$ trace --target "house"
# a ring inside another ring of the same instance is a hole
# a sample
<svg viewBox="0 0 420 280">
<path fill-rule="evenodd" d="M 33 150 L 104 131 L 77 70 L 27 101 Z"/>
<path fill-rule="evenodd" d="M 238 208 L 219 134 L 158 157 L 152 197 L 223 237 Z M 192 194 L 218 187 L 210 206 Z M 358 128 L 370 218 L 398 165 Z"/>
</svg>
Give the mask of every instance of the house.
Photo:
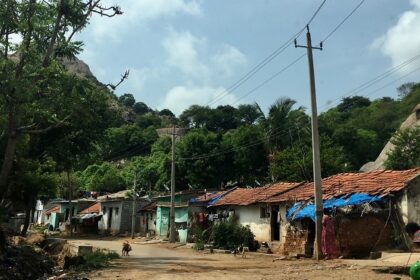
<svg viewBox="0 0 420 280">
<path fill-rule="evenodd" d="M 407 239 L 403 229 L 407 222 L 420 222 L 420 168 L 398 171 L 383 170 L 361 173 L 342 173 L 322 179 L 323 201 L 324 213 L 334 219 L 334 226 L 337 246 L 341 255 L 347 257 L 354 257 L 365 256 L 372 251 L 388 247 L 393 245 L 393 237 L 398 236 L 402 237 L 399 242 L 408 246 Z M 313 183 L 306 183 L 262 201 L 273 207 L 277 207 L 288 210 L 281 219 L 287 221 L 280 227 L 281 240 L 278 252 L 285 254 L 312 254 L 315 236 L 314 209 L 313 199 L 314 195 Z"/>
<path fill-rule="evenodd" d="M 43 214 L 45 223 L 49 225 L 49 229 L 54 230 L 58 228 L 59 224 L 60 221 L 64 221 L 64 214 L 60 213 L 60 206 L 58 205 L 50 205 L 52 206 L 45 210 Z"/>
<path fill-rule="evenodd" d="M 130 190 L 125 190 L 119 192 L 98 197 L 98 200 L 100 204 L 100 213 L 102 216 L 98 224 L 99 233 L 110 233 L 114 234 L 131 232 L 133 211 L 133 199 L 131 195 L 132 191 Z M 137 198 L 134 203 L 135 205 L 135 232 L 140 232 L 140 220 L 138 212 L 142 207 L 150 202 L 146 198 Z"/>
<path fill-rule="evenodd" d="M 43 214 L 45 205 L 44 204 L 41 200 L 37 200 L 36 202 L 35 209 L 32 214 L 32 218 L 31 222 L 34 224 L 39 225 L 44 224 L 45 220 L 44 222 L 45 217 Z"/>
<path fill-rule="evenodd" d="M 144 206 L 138 211 L 140 220 L 140 226 L 139 233 L 148 236 L 152 236 L 156 235 L 156 210 L 157 208 L 156 201 L 152 201 Z"/>
<path fill-rule="evenodd" d="M 78 215 L 74 218 L 76 226 L 76 232 L 81 233 L 97 233 L 98 231 L 98 223 L 100 220 L 102 216 L 100 213 L 100 204 L 101 203 L 97 202 L 80 211 Z"/>
<path fill-rule="evenodd" d="M 271 242 L 280 241 L 280 227 L 281 219 L 279 219 L 281 209 L 285 216 L 285 210 L 276 205 L 270 206 L 264 200 L 297 187 L 303 183 L 294 183 L 280 182 L 257 188 L 237 188 L 232 190 L 210 205 L 210 212 L 213 212 L 217 220 L 223 220 L 230 214 L 234 214 L 237 218 L 239 223 L 244 226 L 249 226 L 255 237 L 259 242 Z"/>
<path fill-rule="evenodd" d="M 233 189 L 220 191 L 205 191 L 205 193 L 200 196 L 193 198 L 189 199 L 189 210 L 188 229 L 189 227 L 188 236 L 188 242 L 195 242 L 198 235 L 213 225 L 213 219 L 209 219 L 209 213 L 208 207 L 216 202 L 224 196 L 235 189 L 234 187 Z"/>
<path fill-rule="evenodd" d="M 178 237 L 179 241 L 184 243 L 187 241 L 188 233 L 188 228 L 190 227 L 189 218 L 192 214 L 189 214 L 189 203 L 190 199 L 194 198 L 206 192 L 202 190 L 188 190 L 175 193 L 175 224 Z M 171 196 L 169 195 L 162 196 L 156 197 L 156 235 L 163 237 L 169 237 L 169 224 L 170 218 Z"/>
<path fill-rule="evenodd" d="M 76 199 L 69 202 L 69 200 L 54 200 L 50 202 L 60 207 L 58 213 L 60 213 L 64 214 L 64 219 L 59 221 L 66 221 L 69 219 L 70 213 L 70 207 L 71 209 L 72 217 L 75 217 L 81 210 L 85 209 L 95 203 L 96 203 L 96 200 L 92 198 L 84 198 L 80 199 Z"/>
</svg>

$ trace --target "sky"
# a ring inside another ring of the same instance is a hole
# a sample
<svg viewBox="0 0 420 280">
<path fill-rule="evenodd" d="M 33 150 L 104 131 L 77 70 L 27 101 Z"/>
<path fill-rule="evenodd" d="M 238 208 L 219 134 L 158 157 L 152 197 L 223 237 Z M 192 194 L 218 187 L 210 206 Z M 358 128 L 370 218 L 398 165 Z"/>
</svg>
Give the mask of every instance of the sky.
<svg viewBox="0 0 420 280">
<path fill-rule="evenodd" d="M 124 71 L 130 69 L 130 77 L 115 91 L 117 95 L 131 92 L 137 100 L 145 103 L 153 109 L 169 109 L 178 115 L 192 104 L 215 106 L 228 104 L 233 106 L 256 102 L 265 110 L 278 98 L 289 97 L 297 101 L 298 106 L 310 107 L 308 69 L 306 56 L 263 85 L 260 84 L 304 54 L 306 50 L 291 45 L 243 84 L 232 90 L 226 91 L 245 75 L 303 28 L 323 0 L 116 0 L 115 0 L 105 0 L 105 4 L 118 4 L 125 14 L 112 18 L 94 16 L 90 24 L 78 37 L 85 42 L 84 51 L 78 56 L 89 65 L 92 72 L 102 83 L 117 82 Z M 326 41 L 322 51 L 314 50 L 314 59 L 318 110 L 323 111 L 338 104 L 343 97 L 355 94 L 354 89 L 420 53 L 420 0 L 366 0 L 354 14 Z M 313 45 L 317 44 L 345 18 L 360 1 L 356 0 L 327 0 L 310 26 Z M 385 96 L 398 97 L 397 86 L 405 82 L 420 82 L 420 59 L 417 59 L 357 93 L 373 99 Z M 299 44 L 306 44 L 306 36 L 304 32 L 297 39 Z"/>
</svg>

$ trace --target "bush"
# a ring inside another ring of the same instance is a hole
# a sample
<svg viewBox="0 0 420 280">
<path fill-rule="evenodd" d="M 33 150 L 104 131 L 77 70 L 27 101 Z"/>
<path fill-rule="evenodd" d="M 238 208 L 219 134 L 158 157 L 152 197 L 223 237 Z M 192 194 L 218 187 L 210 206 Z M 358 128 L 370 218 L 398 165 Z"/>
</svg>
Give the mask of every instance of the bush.
<svg viewBox="0 0 420 280">
<path fill-rule="evenodd" d="M 78 268 L 84 270 L 95 269 L 102 268 L 108 266 L 110 261 L 114 259 L 118 259 L 119 255 L 115 252 L 104 249 L 100 249 L 83 255 L 84 261 L 84 263 L 80 264 Z"/>
<path fill-rule="evenodd" d="M 249 251 L 255 251 L 257 248 L 256 243 L 254 239 L 254 235 L 248 226 L 243 226 L 238 224 L 233 220 L 231 219 L 225 222 L 221 222 L 213 226 L 212 233 L 212 239 L 215 247 L 231 250 L 236 248 L 240 246 L 244 246 L 249 247 Z"/>
</svg>

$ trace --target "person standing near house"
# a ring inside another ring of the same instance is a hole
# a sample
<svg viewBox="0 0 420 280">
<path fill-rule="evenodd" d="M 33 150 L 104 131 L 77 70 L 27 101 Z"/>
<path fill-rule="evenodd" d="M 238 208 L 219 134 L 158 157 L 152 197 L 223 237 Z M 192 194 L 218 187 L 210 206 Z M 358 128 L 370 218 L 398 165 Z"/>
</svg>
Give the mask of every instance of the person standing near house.
<svg viewBox="0 0 420 280">
<path fill-rule="evenodd" d="M 322 222 L 323 226 L 322 231 L 322 251 L 326 259 L 333 259 L 338 257 L 338 250 L 336 245 L 335 236 L 334 219 L 330 216 L 329 216 L 325 214 L 324 213 Z"/>
</svg>

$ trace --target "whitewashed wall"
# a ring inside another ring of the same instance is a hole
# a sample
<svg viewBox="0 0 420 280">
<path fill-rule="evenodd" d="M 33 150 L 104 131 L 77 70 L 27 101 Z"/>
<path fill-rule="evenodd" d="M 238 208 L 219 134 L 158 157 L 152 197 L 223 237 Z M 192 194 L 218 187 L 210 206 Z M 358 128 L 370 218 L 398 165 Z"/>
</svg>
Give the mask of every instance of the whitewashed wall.
<svg viewBox="0 0 420 280">
<path fill-rule="evenodd" d="M 235 213 L 238 217 L 238 221 L 241 225 L 245 226 L 249 226 L 254 235 L 256 240 L 260 242 L 267 242 L 271 241 L 270 218 L 260 218 L 260 205 L 251 205 L 247 206 L 236 206 L 231 208 L 235 210 Z"/>
<path fill-rule="evenodd" d="M 101 231 L 119 232 L 120 230 L 121 219 L 122 211 L 122 203 L 121 201 L 119 202 L 101 202 L 100 205 L 100 211 L 103 215 L 101 219 L 98 223 L 98 229 Z M 112 206 L 111 228 L 108 228 L 108 222 L 110 214 L 110 209 Z M 118 208 L 118 215 L 115 211 L 115 208 Z M 106 208 L 104 212 L 104 207 Z"/>
</svg>

